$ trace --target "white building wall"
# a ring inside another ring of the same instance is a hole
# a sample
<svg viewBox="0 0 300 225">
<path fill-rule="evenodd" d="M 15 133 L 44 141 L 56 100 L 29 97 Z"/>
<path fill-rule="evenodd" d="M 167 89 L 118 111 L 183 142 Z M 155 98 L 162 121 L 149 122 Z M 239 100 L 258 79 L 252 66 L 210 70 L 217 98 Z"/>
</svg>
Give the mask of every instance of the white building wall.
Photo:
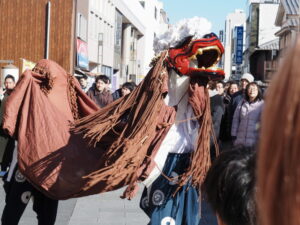
<svg viewBox="0 0 300 225">
<path fill-rule="evenodd" d="M 224 63 L 225 79 L 227 79 L 231 76 L 232 66 L 232 46 L 233 30 L 235 26 L 242 26 L 244 25 L 246 20 L 246 16 L 243 10 L 235 10 L 235 12 L 233 13 L 228 14 L 226 18 L 225 37 L 225 44 L 224 49 L 225 47 L 224 59 Z"/>
<path fill-rule="evenodd" d="M 279 4 L 260 4 L 259 9 L 259 29 L 258 46 L 260 46 L 266 43 L 275 39 L 279 39 L 275 36 L 275 34 L 280 28 L 275 26 L 275 22 L 276 16 L 278 9 Z"/>
<path fill-rule="evenodd" d="M 140 75 L 144 76 L 148 72 L 150 68 L 149 65 L 151 61 L 155 54 L 154 53 L 153 47 L 154 37 L 168 30 L 168 22 L 163 20 L 161 13 L 162 12 L 164 12 L 163 7 L 163 3 L 157 0 L 145 0 L 145 14 L 144 18 L 146 26 L 146 31 L 144 43 L 145 45 L 145 50 L 144 63 L 141 68 L 141 73 Z"/>
<path fill-rule="evenodd" d="M 104 73 L 109 76 L 112 75 L 113 61 L 114 51 L 113 53 L 114 43 L 114 35 L 115 7 L 114 0 L 90 0 L 89 16 L 88 23 L 89 28 L 88 43 L 88 47 L 90 66 L 90 71 L 98 73 Z M 108 68 L 104 72 L 100 70 L 104 67 Z"/>
<path fill-rule="evenodd" d="M 139 0 L 133 0 L 129 1 L 123 0 L 116 0 L 116 7 L 139 32 L 139 36 L 136 43 L 137 48 L 136 51 L 136 67 L 137 82 L 141 81 L 149 70 L 149 64 L 154 56 L 153 46 L 154 36 L 165 31 L 168 27 L 168 25 L 162 21 L 160 12 L 163 10 L 163 3 L 157 0 L 144 0 L 144 7 L 141 5 Z M 129 44 L 125 42 L 122 43 L 129 46 Z M 156 19 L 155 16 L 155 8 L 156 10 Z"/>
<path fill-rule="evenodd" d="M 87 40 L 88 44 L 88 49 L 89 65 L 91 72 L 98 73 L 103 73 L 105 70 L 105 75 L 112 75 L 117 82 L 117 86 L 128 80 L 128 77 L 122 75 L 126 70 L 137 74 L 137 82 L 140 82 L 149 69 L 149 63 L 154 56 L 153 45 L 154 36 L 163 32 L 169 27 L 165 20 L 163 20 L 161 16 L 161 10 L 163 10 L 163 4 L 158 0 L 145 0 L 145 8 L 140 4 L 140 0 L 89 0 L 88 17 L 88 36 Z M 120 69 L 118 72 L 118 68 L 114 68 L 114 61 L 115 15 L 117 9 L 123 16 L 123 23 L 129 24 L 130 28 L 125 29 L 125 40 L 122 35 L 122 55 L 122 64 Z M 133 53 L 130 48 L 133 42 L 135 47 L 133 55 Z M 134 37 L 130 36 L 131 32 L 131 28 L 134 29 Z M 156 19 L 155 16 L 155 8 L 156 10 Z"/>
<path fill-rule="evenodd" d="M 138 0 L 133 0 L 129 1 L 123 0 L 116 0 L 116 8 L 123 16 L 122 44 L 122 52 L 120 70 L 117 74 L 117 81 L 118 85 L 130 80 L 136 81 L 136 78 L 138 69 L 138 65 L 137 63 L 140 57 L 144 55 L 145 47 L 138 48 L 140 40 L 144 37 L 145 33 L 145 24 L 143 20 L 144 9 L 141 5 Z"/>
</svg>

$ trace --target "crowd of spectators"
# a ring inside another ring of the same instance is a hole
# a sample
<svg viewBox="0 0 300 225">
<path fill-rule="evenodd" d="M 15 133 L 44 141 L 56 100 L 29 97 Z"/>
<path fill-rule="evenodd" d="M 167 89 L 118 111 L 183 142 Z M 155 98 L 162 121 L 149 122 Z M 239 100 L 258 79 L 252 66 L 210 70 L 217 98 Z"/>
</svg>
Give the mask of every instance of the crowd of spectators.
<svg viewBox="0 0 300 225">
<path fill-rule="evenodd" d="M 105 75 L 100 75 L 96 76 L 95 81 L 91 86 L 92 87 L 89 87 L 88 82 L 88 76 L 84 75 L 80 77 L 79 76 L 78 80 L 84 92 L 101 108 L 102 108 L 114 101 L 132 92 L 136 86 L 137 85 L 133 82 L 126 82 L 122 84 L 120 88 L 112 92 L 110 87 L 111 83 L 109 77 Z"/>
<path fill-rule="evenodd" d="M 241 77 L 240 81 L 229 81 L 225 84 L 222 80 L 216 83 L 209 84 L 211 103 L 211 108 L 214 132 L 221 150 L 228 150 L 235 146 L 253 147 L 257 144 L 259 130 L 260 118 L 264 103 L 262 91 L 258 84 L 254 80 L 253 75 L 246 73 Z"/>
<path fill-rule="evenodd" d="M 95 82 L 93 85 L 86 93 L 100 108 L 102 108 L 109 104 L 113 101 L 112 94 L 110 93 L 109 86 L 109 82 L 110 84 L 109 78 L 105 75 L 100 75 L 96 77 Z"/>
</svg>

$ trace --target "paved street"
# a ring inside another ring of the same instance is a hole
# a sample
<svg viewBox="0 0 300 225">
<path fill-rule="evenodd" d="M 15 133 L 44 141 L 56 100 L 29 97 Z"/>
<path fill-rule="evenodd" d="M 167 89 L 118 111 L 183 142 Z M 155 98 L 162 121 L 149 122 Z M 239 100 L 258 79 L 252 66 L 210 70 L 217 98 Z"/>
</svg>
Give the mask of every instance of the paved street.
<svg viewBox="0 0 300 225">
<path fill-rule="evenodd" d="M 57 218 L 56 225 L 146 225 L 149 221 L 147 217 L 139 207 L 139 201 L 142 188 L 139 195 L 131 201 L 123 200 L 119 198 L 123 190 L 120 190 L 108 193 L 63 201 L 59 202 L 58 216 Z M 30 201 L 20 221 L 19 225 L 33 225 L 37 224 L 36 216 L 32 209 L 32 201 Z M 2 186 L 2 181 L 0 181 L 0 215 L 2 215 L 4 204 L 4 199 L 5 195 Z"/>
</svg>

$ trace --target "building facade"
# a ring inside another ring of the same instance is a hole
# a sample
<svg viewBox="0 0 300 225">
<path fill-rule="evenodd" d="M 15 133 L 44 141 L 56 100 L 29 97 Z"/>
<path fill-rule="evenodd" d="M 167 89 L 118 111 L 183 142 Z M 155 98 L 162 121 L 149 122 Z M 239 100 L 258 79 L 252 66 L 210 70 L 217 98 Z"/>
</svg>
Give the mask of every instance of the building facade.
<svg viewBox="0 0 300 225">
<path fill-rule="evenodd" d="M 93 75 L 104 74 L 110 77 L 114 89 L 124 82 L 129 81 L 140 82 L 149 70 L 149 63 L 154 55 L 153 48 L 153 40 L 156 34 L 168 28 L 168 21 L 162 3 L 157 0 L 147 0 L 143 1 L 135 0 L 66 0 L 62 1 L 56 0 L 27 0 L 19 1 L 1 0 L 0 5 L 1 16 L 0 21 L 1 30 L 0 37 L 0 60 L 13 61 L 17 67 L 21 67 L 20 57 L 37 63 L 38 59 L 47 58 L 54 60 L 64 67 L 70 73 L 84 74 L 88 72 Z"/>
<path fill-rule="evenodd" d="M 157 0 L 143 0 L 145 1 L 140 1 L 140 2 L 143 7 L 145 11 L 143 19 L 145 23 L 146 29 L 145 38 L 144 43 L 139 44 L 143 44 L 145 48 L 144 61 L 141 66 L 141 71 L 140 75 L 143 75 L 138 79 L 142 79 L 144 74 L 146 74 L 149 70 L 150 69 L 149 65 L 155 53 L 154 54 L 153 46 L 154 38 L 160 34 L 163 33 L 168 30 L 169 26 L 169 23 L 167 15 L 163 8 L 163 3 Z M 138 47 L 142 48 L 142 46 Z"/>
<path fill-rule="evenodd" d="M 88 70 L 95 74 L 104 74 L 110 77 L 113 89 L 117 89 L 121 84 L 127 81 L 132 81 L 138 83 L 142 80 L 149 69 L 149 64 L 154 55 L 153 48 L 153 40 L 156 34 L 160 32 L 164 32 L 168 27 L 168 22 L 166 14 L 163 9 L 163 5 L 160 1 L 154 0 L 149 0 L 141 1 L 135 0 L 131 1 L 119 0 L 77 0 L 77 9 L 78 15 L 77 20 L 77 24 L 82 24 L 81 18 L 87 26 L 81 25 L 77 26 L 79 32 L 83 26 L 86 34 L 83 39 L 78 32 L 77 37 L 82 42 L 86 42 L 88 52 L 87 56 L 88 60 L 88 66 L 79 66 L 81 70 Z"/>
<path fill-rule="evenodd" d="M 48 58 L 57 62 L 65 69 L 69 72 L 73 72 L 75 61 L 75 51 L 74 47 L 75 43 L 75 19 L 75 4 L 73 0 L 66 0 L 62 1 L 58 0 L 24 0 L 20 1 L 2 0 L 0 2 L 0 10 L 1 14 L 0 19 L 0 25 L 1 29 L 0 36 L 0 60 L 12 60 L 14 65 L 20 68 L 22 67 L 20 58 L 25 59 L 35 62 L 43 58 Z"/>
<path fill-rule="evenodd" d="M 279 39 L 279 46 L 280 56 L 284 56 L 286 49 L 295 41 L 296 37 L 299 32 L 299 0 L 282 0 L 279 5 L 279 7 L 278 11 L 276 15 L 275 25 L 279 27 L 279 29 L 276 33 L 275 35 L 280 38 Z"/>
<path fill-rule="evenodd" d="M 278 31 L 278 27 L 276 27 L 274 22 L 278 10 L 279 0 L 264 0 L 256 1 L 252 0 L 247 2 L 249 2 L 248 8 L 248 12 L 246 24 L 246 44 L 244 54 L 244 64 L 243 71 L 252 73 L 256 80 L 261 80 L 267 82 L 271 79 L 272 75 L 276 70 L 277 66 L 277 61 L 279 46 L 279 39 L 274 35 Z"/>
</svg>

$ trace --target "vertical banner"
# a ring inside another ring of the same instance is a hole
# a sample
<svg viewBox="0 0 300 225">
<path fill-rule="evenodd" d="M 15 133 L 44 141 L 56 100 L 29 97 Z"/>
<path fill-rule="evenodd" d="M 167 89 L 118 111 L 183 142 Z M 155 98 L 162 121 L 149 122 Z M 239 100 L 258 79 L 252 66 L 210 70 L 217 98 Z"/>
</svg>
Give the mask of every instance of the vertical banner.
<svg viewBox="0 0 300 225">
<path fill-rule="evenodd" d="M 88 52 L 88 47 L 86 42 L 81 40 L 82 39 L 77 39 L 77 66 L 80 68 L 88 70 L 89 69 Z"/>
<path fill-rule="evenodd" d="M 244 30 L 243 26 L 237 26 L 236 28 L 235 26 L 236 38 L 235 58 L 235 62 L 238 66 L 239 65 L 243 63 L 243 34 Z"/>
</svg>

